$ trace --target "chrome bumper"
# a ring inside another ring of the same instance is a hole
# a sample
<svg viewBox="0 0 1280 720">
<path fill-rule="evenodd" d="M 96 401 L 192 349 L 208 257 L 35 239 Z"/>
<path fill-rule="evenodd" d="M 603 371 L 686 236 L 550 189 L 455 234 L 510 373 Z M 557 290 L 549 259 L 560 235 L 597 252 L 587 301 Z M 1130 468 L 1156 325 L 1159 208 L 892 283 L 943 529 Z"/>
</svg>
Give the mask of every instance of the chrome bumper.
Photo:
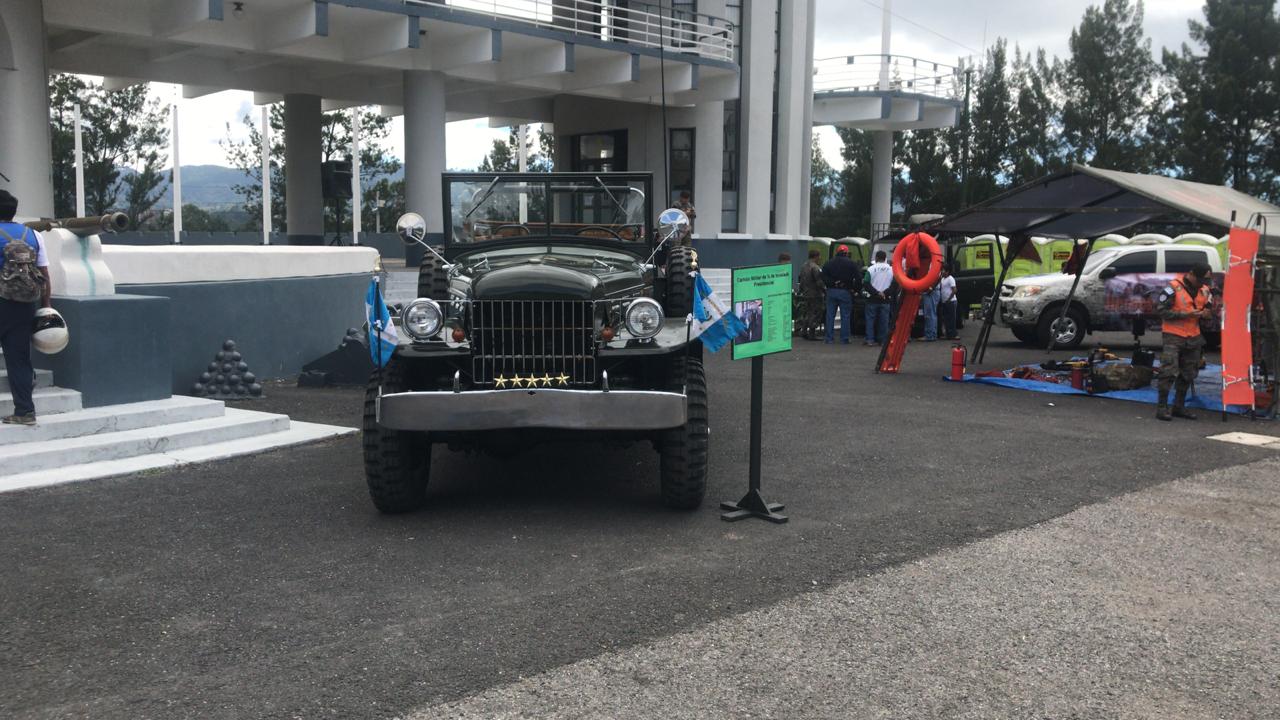
<svg viewBox="0 0 1280 720">
<path fill-rule="evenodd" d="M 377 421 L 382 427 L 398 430 L 425 431 L 470 431 L 527 428 L 590 430 L 655 430 L 680 426 L 686 423 L 686 397 L 681 393 L 619 390 L 512 389 L 453 392 L 408 392 L 383 395 L 377 401 Z"/>
</svg>

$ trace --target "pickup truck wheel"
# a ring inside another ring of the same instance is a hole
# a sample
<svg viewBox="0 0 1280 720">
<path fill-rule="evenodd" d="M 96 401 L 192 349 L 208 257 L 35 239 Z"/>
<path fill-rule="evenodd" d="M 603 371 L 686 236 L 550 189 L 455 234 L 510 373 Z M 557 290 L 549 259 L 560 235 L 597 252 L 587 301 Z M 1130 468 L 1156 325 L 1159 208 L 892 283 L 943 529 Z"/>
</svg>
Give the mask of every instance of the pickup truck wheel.
<svg viewBox="0 0 1280 720">
<path fill-rule="evenodd" d="M 660 466 L 661 496 L 663 504 L 670 508 L 691 510 L 699 507 L 706 493 L 706 479 L 709 439 L 707 396 L 703 364 L 699 360 L 681 358 L 675 365 L 673 376 L 673 386 L 678 387 L 682 385 L 687 394 L 687 420 L 685 425 L 664 431 L 660 443 Z"/>
<path fill-rule="evenodd" d="M 689 275 L 696 267 L 692 248 L 681 246 L 669 249 L 666 267 L 666 286 L 664 310 L 666 316 L 684 318 L 692 312 L 694 279 Z"/>
<path fill-rule="evenodd" d="M 431 446 L 425 433 L 390 430 L 379 426 L 376 421 L 376 402 L 378 395 L 378 373 L 375 369 L 367 385 L 362 426 L 363 453 L 367 483 L 372 501 L 379 511 L 387 514 L 408 512 L 420 508 L 425 502 L 430 466 Z M 404 387 L 402 372 L 394 358 L 384 370 L 383 393 L 400 392 Z"/>
<path fill-rule="evenodd" d="M 1068 309 L 1066 316 L 1059 325 L 1060 313 L 1060 308 L 1049 308 L 1042 314 L 1037 327 L 1037 339 L 1040 346 L 1047 348 L 1050 343 L 1051 337 L 1057 337 L 1053 347 L 1064 349 L 1073 349 L 1079 347 L 1082 343 L 1087 330 L 1087 326 L 1083 314 L 1077 309 L 1073 307 Z"/>
<path fill-rule="evenodd" d="M 428 250 L 424 255 L 420 265 L 417 288 L 417 297 L 433 299 L 439 302 L 448 301 L 448 284 L 447 273 L 440 258 Z M 436 252 L 441 252 L 442 248 L 435 247 Z"/>
<path fill-rule="evenodd" d="M 1035 346 L 1038 342 L 1038 334 L 1036 328 L 1017 326 L 1009 326 L 1013 334 L 1021 343 Z"/>
</svg>

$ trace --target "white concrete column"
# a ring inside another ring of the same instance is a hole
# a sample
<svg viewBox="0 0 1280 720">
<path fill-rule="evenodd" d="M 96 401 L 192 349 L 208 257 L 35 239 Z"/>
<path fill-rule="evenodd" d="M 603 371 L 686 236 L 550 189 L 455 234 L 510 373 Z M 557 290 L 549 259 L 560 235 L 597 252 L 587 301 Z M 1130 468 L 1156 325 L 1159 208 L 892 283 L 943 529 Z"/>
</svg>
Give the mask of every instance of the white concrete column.
<svg viewBox="0 0 1280 720">
<path fill-rule="evenodd" d="M 80 104 L 75 104 L 74 109 L 73 122 L 76 206 L 76 217 L 86 217 L 86 203 L 83 146 L 82 133 L 82 112 Z"/>
<path fill-rule="evenodd" d="M 180 106 L 181 94 L 179 93 L 172 106 L 171 152 L 173 164 L 171 189 L 172 193 L 173 231 L 173 244 L 180 244 L 183 230 L 183 207 L 180 151 Z"/>
<path fill-rule="evenodd" d="M 745 0 L 743 11 L 741 79 L 739 230 L 761 238 L 770 232 L 772 153 L 775 19 L 776 3 L 769 0 Z"/>
<path fill-rule="evenodd" d="M 803 138 L 802 143 L 804 148 L 801 175 L 800 224 L 799 233 L 806 236 L 810 234 L 812 178 L 813 103 L 814 94 L 813 79 L 816 9 L 816 0 L 807 0 L 807 33 L 804 65 L 805 73 L 805 85 L 803 93 L 804 109 L 802 127 Z"/>
<path fill-rule="evenodd" d="M 695 108 L 694 186 L 692 199 L 698 215 L 694 222 L 694 228 L 698 237 L 715 237 L 722 229 L 724 138 L 724 102 L 701 101 Z"/>
<path fill-rule="evenodd" d="M 891 211 L 891 191 L 893 156 L 893 130 L 872 131 L 873 147 L 872 192 L 870 213 L 872 226 L 889 222 Z M 876 239 L 873 235 L 872 240 Z"/>
<path fill-rule="evenodd" d="M 429 71 L 404 71 L 404 108 L 405 182 L 406 210 L 419 213 L 426 219 L 428 235 L 443 233 L 445 222 L 443 217 L 441 175 L 446 167 L 446 116 L 444 78 L 441 73 Z"/>
<path fill-rule="evenodd" d="M 802 205 L 809 179 L 803 172 L 810 152 L 807 141 L 811 136 L 811 121 L 806 125 L 806 109 L 812 106 L 812 95 L 805 96 L 812 74 L 812 65 L 807 51 L 809 32 L 808 2 L 803 1 L 784 4 L 780 17 L 780 38 L 778 100 L 778 118 L 774 233 L 799 235 L 803 216 L 807 215 L 807 208 Z"/>
<path fill-rule="evenodd" d="M 324 237 L 324 221 L 321 179 L 322 130 L 321 100 L 318 96 L 303 94 L 285 94 L 285 130 L 286 219 L 288 245 L 322 245 Z"/>
<path fill-rule="evenodd" d="M 10 45 L 12 63 L 0 62 L 0 149 L 0 188 L 8 191 L 20 200 L 18 214 L 23 217 L 53 217 L 52 155 L 50 134 L 44 21 L 42 0 L 5 0 L 0 5 L 0 19 L 7 37 L 0 40 Z"/>
<path fill-rule="evenodd" d="M 351 161 L 352 173 L 352 201 L 351 205 L 352 213 L 352 245 L 359 245 L 362 228 L 362 201 L 361 163 L 360 159 L 362 126 L 361 121 L 361 107 L 351 108 L 352 144 L 352 157 Z"/>
<path fill-rule="evenodd" d="M 262 205 L 262 215 L 263 245 L 269 245 L 272 228 L 272 199 L 270 158 L 271 138 L 270 105 L 261 106 L 260 129 L 261 181 Z"/>
</svg>

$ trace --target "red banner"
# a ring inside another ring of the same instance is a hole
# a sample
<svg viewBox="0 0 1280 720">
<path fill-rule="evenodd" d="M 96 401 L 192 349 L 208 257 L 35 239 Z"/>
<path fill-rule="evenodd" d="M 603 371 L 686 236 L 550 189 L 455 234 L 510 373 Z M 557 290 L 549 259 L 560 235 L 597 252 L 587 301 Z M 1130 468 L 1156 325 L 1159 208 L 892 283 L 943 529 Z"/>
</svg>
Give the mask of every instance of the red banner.
<svg viewBox="0 0 1280 720">
<path fill-rule="evenodd" d="M 1259 231 L 1232 227 L 1230 231 L 1228 243 L 1228 266 L 1224 285 L 1222 321 L 1223 404 L 1254 407 L 1254 391 L 1251 380 L 1252 354 L 1250 315 L 1254 291 L 1254 265 L 1259 243 Z"/>
</svg>

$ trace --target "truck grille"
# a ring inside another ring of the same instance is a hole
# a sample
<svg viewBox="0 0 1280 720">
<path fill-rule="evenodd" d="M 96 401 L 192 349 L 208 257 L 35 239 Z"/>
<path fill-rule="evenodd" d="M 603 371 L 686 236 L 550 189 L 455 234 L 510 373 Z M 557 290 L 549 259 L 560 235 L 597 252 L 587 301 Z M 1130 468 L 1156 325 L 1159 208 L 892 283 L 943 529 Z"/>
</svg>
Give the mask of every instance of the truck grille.
<svg viewBox="0 0 1280 720">
<path fill-rule="evenodd" d="M 596 374 L 594 304 L 590 301 L 476 301 L 471 304 L 471 339 L 474 382 L 481 384 L 495 383 L 500 377 L 504 380 L 538 378 L 538 387 L 594 384 Z"/>
</svg>

